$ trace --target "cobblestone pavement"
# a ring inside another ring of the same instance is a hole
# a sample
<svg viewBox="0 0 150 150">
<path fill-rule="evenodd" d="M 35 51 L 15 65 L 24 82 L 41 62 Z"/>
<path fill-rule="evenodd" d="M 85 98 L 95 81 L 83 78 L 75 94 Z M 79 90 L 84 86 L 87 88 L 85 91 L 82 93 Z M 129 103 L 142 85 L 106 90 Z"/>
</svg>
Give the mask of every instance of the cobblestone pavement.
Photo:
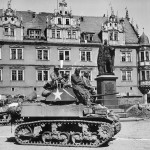
<svg viewBox="0 0 150 150">
<path fill-rule="evenodd" d="M 126 122 L 122 122 L 122 129 L 120 133 L 116 135 L 108 145 L 100 148 L 102 150 L 150 150 L 150 120 L 145 120 L 143 121 Z M 12 127 L 12 134 L 11 131 L 11 127 L 9 126 L 0 126 L 0 150 L 82 150 L 84 149 L 89 150 L 93 150 L 98 148 L 83 148 L 67 147 L 63 147 L 35 146 L 28 146 L 18 145 L 15 143 L 14 134 L 15 126 Z"/>
</svg>

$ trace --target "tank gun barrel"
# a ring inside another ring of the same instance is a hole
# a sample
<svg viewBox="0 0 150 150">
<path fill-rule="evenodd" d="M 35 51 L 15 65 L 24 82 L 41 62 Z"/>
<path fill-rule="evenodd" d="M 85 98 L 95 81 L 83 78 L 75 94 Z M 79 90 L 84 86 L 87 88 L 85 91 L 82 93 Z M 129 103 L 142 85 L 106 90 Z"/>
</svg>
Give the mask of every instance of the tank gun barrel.
<svg viewBox="0 0 150 150">
<path fill-rule="evenodd" d="M 108 94 L 101 94 L 91 95 L 91 97 L 96 97 L 109 95 L 114 95 L 119 93 L 110 93 Z"/>
</svg>

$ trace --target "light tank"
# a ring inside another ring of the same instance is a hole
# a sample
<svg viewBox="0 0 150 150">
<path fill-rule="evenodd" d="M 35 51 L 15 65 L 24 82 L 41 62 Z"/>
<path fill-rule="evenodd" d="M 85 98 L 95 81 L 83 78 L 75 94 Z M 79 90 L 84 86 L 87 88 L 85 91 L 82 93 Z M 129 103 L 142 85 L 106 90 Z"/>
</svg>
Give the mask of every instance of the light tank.
<svg viewBox="0 0 150 150">
<path fill-rule="evenodd" d="M 16 141 L 20 144 L 27 145 L 35 145 L 56 146 L 64 146 L 87 147 L 98 147 L 110 141 L 112 137 L 120 131 L 121 125 L 119 121 L 119 117 L 108 110 L 108 108 L 104 107 L 99 104 L 95 103 L 91 103 L 90 105 L 84 105 L 79 102 L 74 93 L 71 87 L 67 88 L 58 88 L 53 90 L 50 95 L 43 100 L 34 102 L 34 101 L 30 102 L 26 102 L 22 104 L 21 112 L 21 116 L 24 120 L 24 122 L 18 125 L 15 130 L 15 137 Z"/>
</svg>

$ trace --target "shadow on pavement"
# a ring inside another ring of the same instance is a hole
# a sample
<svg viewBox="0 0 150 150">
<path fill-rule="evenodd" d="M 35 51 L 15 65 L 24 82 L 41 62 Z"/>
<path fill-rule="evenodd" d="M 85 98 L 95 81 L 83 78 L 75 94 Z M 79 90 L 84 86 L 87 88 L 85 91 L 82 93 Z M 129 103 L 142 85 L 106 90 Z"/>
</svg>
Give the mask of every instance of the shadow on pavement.
<svg viewBox="0 0 150 150">
<path fill-rule="evenodd" d="M 116 140 L 116 138 L 111 138 L 108 142 L 104 143 L 101 147 L 108 147 L 111 143 L 109 142 Z"/>
<path fill-rule="evenodd" d="M 11 137 L 7 138 L 6 142 L 11 142 L 18 145 L 18 144 L 15 139 L 15 137 Z M 110 142 L 116 140 L 116 138 L 111 138 L 110 140 L 101 146 L 99 147 L 108 147 L 110 144 Z"/>
<path fill-rule="evenodd" d="M 11 137 L 7 138 L 6 142 L 11 142 L 15 144 L 18 144 L 15 139 L 15 137 Z"/>
</svg>

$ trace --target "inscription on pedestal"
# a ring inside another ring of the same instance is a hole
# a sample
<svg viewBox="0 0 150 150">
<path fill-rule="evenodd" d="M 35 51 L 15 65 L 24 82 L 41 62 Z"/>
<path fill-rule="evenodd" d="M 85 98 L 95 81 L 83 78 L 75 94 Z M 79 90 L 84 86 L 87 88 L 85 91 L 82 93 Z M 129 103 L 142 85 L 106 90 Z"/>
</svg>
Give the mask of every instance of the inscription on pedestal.
<svg viewBox="0 0 150 150">
<path fill-rule="evenodd" d="M 115 92 L 114 85 L 112 82 L 108 82 L 106 83 L 105 84 L 105 94 L 111 94 Z"/>
</svg>

